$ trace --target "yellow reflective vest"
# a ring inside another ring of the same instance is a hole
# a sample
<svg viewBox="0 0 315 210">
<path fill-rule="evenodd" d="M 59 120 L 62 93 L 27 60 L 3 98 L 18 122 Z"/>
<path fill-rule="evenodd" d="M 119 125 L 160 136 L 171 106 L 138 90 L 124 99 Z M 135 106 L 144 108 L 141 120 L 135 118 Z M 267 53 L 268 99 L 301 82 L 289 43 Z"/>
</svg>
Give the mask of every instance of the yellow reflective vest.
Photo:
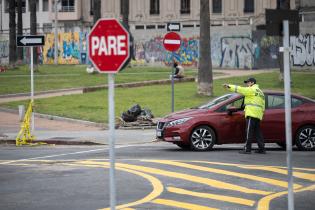
<svg viewBox="0 0 315 210">
<path fill-rule="evenodd" d="M 256 84 L 255 84 L 250 87 L 244 87 L 233 85 L 229 85 L 229 90 L 233 92 L 239 93 L 245 96 L 244 104 L 245 106 L 245 117 L 249 117 L 248 116 L 256 118 L 262 120 L 265 108 L 265 98 L 264 93 L 260 90 L 258 85 Z"/>
</svg>

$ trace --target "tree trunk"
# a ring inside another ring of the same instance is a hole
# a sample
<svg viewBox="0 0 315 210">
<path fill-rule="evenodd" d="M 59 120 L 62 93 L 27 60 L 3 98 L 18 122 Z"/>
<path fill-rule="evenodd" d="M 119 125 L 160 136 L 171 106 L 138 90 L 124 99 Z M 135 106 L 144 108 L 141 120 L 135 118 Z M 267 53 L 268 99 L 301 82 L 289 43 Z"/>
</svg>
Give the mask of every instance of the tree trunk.
<svg viewBox="0 0 315 210">
<path fill-rule="evenodd" d="M 200 0 L 200 37 L 199 48 L 200 56 L 199 60 L 198 81 L 198 94 L 209 96 L 213 96 L 213 84 L 212 67 L 210 41 L 210 17 L 209 4 L 209 0 Z"/>
<path fill-rule="evenodd" d="M 129 40 L 130 44 L 129 45 L 129 49 L 130 55 L 128 59 L 122 68 L 122 69 L 126 67 L 129 63 L 131 59 L 135 60 L 133 49 L 133 45 L 134 41 L 133 37 L 130 31 L 129 24 L 129 0 L 123 0 L 121 1 L 122 5 L 122 18 L 123 24 L 126 29 L 129 33 Z"/>
<path fill-rule="evenodd" d="M 17 23 L 17 35 L 23 35 L 23 30 L 22 13 L 22 0 L 17 0 L 17 16 L 18 14 Z M 18 60 L 21 64 L 23 60 L 23 48 L 21 47 L 19 47 L 17 51 L 18 53 Z"/>
<path fill-rule="evenodd" d="M 33 35 L 37 35 L 37 25 L 36 8 L 36 0 L 31 0 L 29 1 L 30 15 L 30 34 Z M 37 47 L 34 47 L 33 52 L 33 60 L 36 70 L 37 68 L 37 63 L 38 65 L 37 56 Z"/>
<path fill-rule="evenodd" d="M 280 82 L 283 82 L 284 78 L 284 67 L 283 56 L 283 52 L 280 52 L 279 57 L 280 71 L 279 78 L 278 78 Z M 277 9 L 286 10 L 290 9 L 290 0 L 284 0 L 280 1 L 279 8 Z M 280 39 L 279 39 L 281 47 L 283 44 L 283 36 L 280 36 Z"/>
<path fill-rule="evenodd" d="M 10 2 L 9 0 L 9 64 L 14 65 L 15 65 L 16 59 L 16 22 L 15 22 L 16 20 L 15 1 L 11 0 Z"/>
<path fill-rule="evenodd" d="M 93 17 L 93 22 L 94 24 L 98 21 L 97 20 L 101 18 L 101 0 L 94 0 L 93 2 L 94 6 Z"/>
</svg>

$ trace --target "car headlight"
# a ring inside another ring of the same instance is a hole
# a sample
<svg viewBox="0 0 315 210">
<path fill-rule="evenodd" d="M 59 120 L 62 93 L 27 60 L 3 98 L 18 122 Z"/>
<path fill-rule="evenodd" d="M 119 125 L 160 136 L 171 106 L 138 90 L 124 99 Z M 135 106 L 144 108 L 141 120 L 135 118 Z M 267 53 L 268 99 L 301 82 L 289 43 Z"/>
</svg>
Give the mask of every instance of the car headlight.
<svg viewBox="0 0 315 210">
<path fill-rule="evenodd" d="M 173 126 L 182 124 L 191 119 L 193 117 L 186 117 L 188 118 L 183 118 L 172 121 L 166 124 L 168 125 L 165 126 L 169 127 L 172 127 Z"/>
</svg>

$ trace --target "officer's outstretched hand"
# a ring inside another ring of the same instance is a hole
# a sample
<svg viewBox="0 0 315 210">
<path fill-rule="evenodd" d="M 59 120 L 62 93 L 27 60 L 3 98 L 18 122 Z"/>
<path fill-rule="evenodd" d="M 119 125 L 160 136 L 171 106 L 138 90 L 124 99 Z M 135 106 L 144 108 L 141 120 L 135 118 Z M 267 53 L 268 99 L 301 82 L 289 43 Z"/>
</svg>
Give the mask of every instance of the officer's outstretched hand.
<svg viewBox="0 0 315 210">
<path fill-rule="evenodd" d="M 223 87 L 226 89 L 230 88 L 228 84 L 223 84 Z"/>
</svg>

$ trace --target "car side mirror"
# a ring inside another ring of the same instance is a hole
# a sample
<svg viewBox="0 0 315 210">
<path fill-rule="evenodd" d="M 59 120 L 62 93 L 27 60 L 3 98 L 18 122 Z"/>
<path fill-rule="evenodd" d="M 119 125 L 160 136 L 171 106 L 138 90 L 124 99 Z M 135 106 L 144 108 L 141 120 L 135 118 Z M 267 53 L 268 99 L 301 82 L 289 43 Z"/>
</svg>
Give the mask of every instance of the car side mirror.
<svg viewBox="0 0 315 210">
<path fill-rule="evenodd" d="M 239 108 L 232 106 L 228 108 L 227 107 L 227 111 L 229 115 L 232 115 L 232 113 L 239 111 Z"/>
</svg>

